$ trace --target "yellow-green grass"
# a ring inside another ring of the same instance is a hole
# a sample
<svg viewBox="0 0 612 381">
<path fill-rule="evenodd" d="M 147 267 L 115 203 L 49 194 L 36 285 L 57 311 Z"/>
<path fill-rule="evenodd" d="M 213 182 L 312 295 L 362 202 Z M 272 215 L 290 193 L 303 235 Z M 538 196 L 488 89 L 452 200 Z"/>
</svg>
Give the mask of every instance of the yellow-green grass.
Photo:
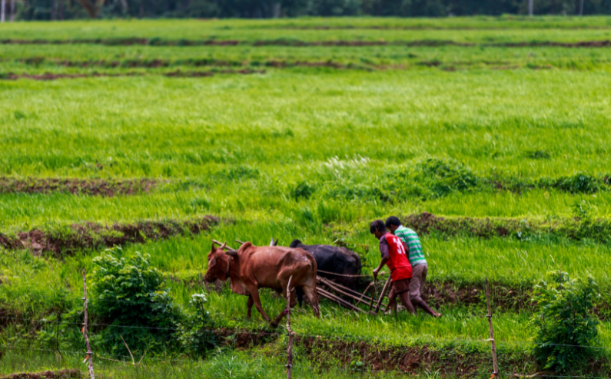
<svg viewBox="0 0 612 381">
<path fill-rule="evenodd" d="M 609 73 L 515 71 L 511 72 L 487 71 L 457 74 L 435 71 L 413 72 L 327 72 L 315 76 L 302 73 L 279 71 L 263 75 L 233 76 L 222 75 L 203 79 L 151 77 L 66 80 L 44 83 L 26 80 L 0 82 L 1 122 L 0 130 L 4 152 L 0 160 L 0 173 L 13 176 L 110 177 L 195 177 L 232 165 L 273 165 L 280 170 L 289 167 L 297 178 L 315 163 L 325 163 L 332 159 L 369 159 L 373 167 L 381 162 L 398 166 L 408 160 L 430 156 L 454 158 L 479 172 L 495 171 L 523 177 L 556 176 L 581 171 L 597 176 L 609 173 L 610 129 Z M 526 159 L 525 154 L 533 150 L 546 150 L 551 159 Z"/>
<path fill-rule="evenodd" d="M 246 319 L 246 298 L 224 290 L 202 289 L 199 279 L 206 270 L 210 240 L 249 240 L 263 246 L 273 237 L 285 246 L 296 237 L 308 243 L 345 243 L 362 255 L 365 274 L 380 260 L 375 239 L 368 233 L 368 223 L 375 218 L 425 212 L 448 216 L 523 218 L 538 220 L 584 218 L 609 218 L 611 196 L 603 178 L 610 175 L 610 48 L 592 48 L 370 47 L 199 47 L 69 45 L 0 45 L 0 73 L 109 73 L 142 72 L 142 77 L 68 79 L 51 82 L 0 80 L 0 175 L 14 177 L 51 177 L 121 179 L 146 177 L 168 181 L 150 193 L 109 198 L 60 194 L 0 194 L 0 232 L 10 234 L 36 228 L 59 235 L 75 222 L 130 223 L 145 219 L 182 219 L 209 214 L 221 217 L 223 222 L 204 234 L 126 246 L 125 253 L 151 253 L 151 262 L 166 275 L 172 298 L 185 309 L 192 293 L 205 292 L 209 300 L 206 306 L 218 326 L 253 331 L 268 329 L 256 310 L 251 321 Z M 133 37 L 200 40 L 208 38 L 246 40 L 289 38 L 306 41 L 342 39 L 361 40 L 449 40 L 482 44 L 509 42 L 610 40 L 610 18 L 506 18 L 412 19 L 313 19 L 253 21 L 231 20 L 80 21 L 60 23 L 7 23 L 0 26 L 1 38 L 56 39 Z M 552 269 L 566 271 L 573 277 L 593 276 L 604 298 L 610 295 L 610 247 L 587 238 L 578 242 L 554 235 L 480 239 L 461 235 L 450 238 L 436 233 L 421 237 L 430 267 L 429 281 L 481 287 L 484 279 L 511 287 L 530 287 Z M 379 316 L 353 315 L 323 300 L 321 319 L 314 319 L 308 307 L 292 313 L 293 327 L 299 335 L 338 336 L 349 342 L 361 338 L 386 345 L 443 345 L 463 342 L 485 351 L 488 331 L 483 304 L 440 306 L 443 319 Z M 25 319 L 35 320 L 54 316 L 64 303 L 81 303 L 83 265 L 91 277 L 96 251 L 82 251 L 60 259 L 1 249 L 0 256 L 0 307 Z M 236 351 L 221 349 L 223 354 L 200 361 L 137 368 L 98 361 L 102 374 L 115 377 L 282 377 L 284 359 L 277 355 L 283 344 L 275 343 L 260 350 Z M 428 158 L 442 159 L 468 180 L 473 175 L 483 184 L 436 194 L 409 192 L 390 198 L 373 197 L 368 192 L 389 180 L 389 174 L 417 168 Z M 504 297 L 494 295 L 494 325 L 500 351 L 527 353 L 536 332 L 527 325 L 534 309 L 518 311 L 503 307 Z M 266 69 L 266 73 L 246 76 L 221 75 L 205 78 L 168 78 L 158 75 L 171 70 L 211 70 L 211 65 L 195 68 L 184 62 L 201 59 L 236 62 L 242 67 Z M 551 186 L 533 189 L 496 190 L 492 183 L 530 184 L 570 176 L 581 172 L 603 187 L 593 193 L 572 193 Z M 49 367 L 76 367 L 76 356 L 54 364 L 53 358 L 7 351 L 0 361 L 0 374 Z M 143 61 L 158 59 L 170 60 L 170 68 L 66 68 L 55 61 Z M 402 374 L 349 373 L 343 369 L 304 370 L 315 365 L 298 356 L 295 375 L 306 377 L 384 377 Z M 271 69 L 264 64 L 271 60 L 335 62 L 354 65 L 357 70 L 321 68 Z M 22 325 L 10 324 L 0 335 L 0 345 L 39 345 Z M 269 291 L 262 291 L 263 306 L 271 316 L 283 310 L 284 301 Z M 609 348 L 610 320 L 604 319 L 598 329 L 600 345 Z M 405 65 L 391 70 L 367 72 L 361 66 Z M 312 187 L 312 194 L 296 192 L 303 182 Z M 357 29 L 300 29 L 324 25 Z M 371 26 L 416 28 L 378 30 Z M 491 70 L 497 64 L 518 70 Z M 433 69 L 419 63 L 440 61 Z M 537 66 L 551 66 L 554 70 L 531 70 Z M 64 343 L 64 351 L 82 350 Z"/>
<path fill-rule="evenodd" d="M 546 41 L 550 40 L 568 42 L 590 40 L 609 40 L 610 17 L 595 17 L 575 18 L 543 17 L 533 21 L 524 19 L 505 20 L 498 18 L 485 18 L 478 20 L 471 18 L 427 20 L 413 19 L 357 19 L 353 18 L 329 19 L 299 19 L 271 21 L 233 20 L 145 20 L 71 21 L 56 23 L 35 22 L 6 24 L 1 27 L 2 39 L 68 39 L 137 37 L 144 38 L 160 37 L 167 39 L 205 39 L 212 38 L 221 39 L 252 40 L 286 38 L 309 41 L 342 39 L 359 40 L 378 40 L 382 38 L 388 41 L 399 40 L 451 40 L 461 42 L 476 42 L 483 43 L 517 41 Z M 314 30 L 289 29 L 285 27 L 324 25 L 361 25 L 380 26 L 430 26 L 436 28 L 476 28 L 485 30 L 440 30 L 436 29 L 422 30 L 391 30 L 349 29 Z M 602 29 L 588 29 L 594 27 Z"/>
</svg>

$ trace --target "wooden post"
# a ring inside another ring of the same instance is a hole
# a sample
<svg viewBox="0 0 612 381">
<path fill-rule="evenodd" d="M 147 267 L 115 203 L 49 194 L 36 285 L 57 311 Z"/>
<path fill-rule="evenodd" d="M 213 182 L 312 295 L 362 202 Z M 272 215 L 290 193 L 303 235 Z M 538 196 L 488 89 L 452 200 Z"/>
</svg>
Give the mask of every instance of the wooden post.
<svg viewBox="0 0 612 381">
<path fill-rule="evenodd" d="M 87 297 L 86 282 L 86 278 L 85 267 L 83 267 L 82 272 L 83 279 L 84 285 L 84 316 L 83 333 L 86 344 L 87 350 L 87 355 L 86 360 L 88 360 L 88 366 L 91 379 L 95 379 L 93 367 L 93 355 L 91 349 L 90 344 L 87 333 L 88 329 L 88 315 L 87 306 L 88 302 Z"/>
<path fill-rule="evenodd" d="M 489 324 L 490 339 L 489 340 L 491 343 L 492 354 L 494 371 L 492 376 L 492 378 L 499 379 L 498 367 L 496 354 L 496 350 L 494 338 L 494 334 L 492 322 L 492 314 L 490 305 L 489 286 L 488 279 L 486 279 L 486 292 L 487 304 L 488 314 L 487 316 Z"/>
<path fill-rule="evenodd" d="M 291 308 L 290 304 L 291 298 L 291 289 L 290 285 L 291 285 L 292 276 L 290 276 L 289 281 L 287 287 L 287 304 L 286 325 L 288 333 L 288 358 L 286 367 L 287 369 L 287 378 L 292 380 L 292 367 L 293 355 L 292 351 L 293 347 L 294 333 L 291 329 L 290 324 L 290 316 Z"/>
<path fill-rule="evenodd" d="M 379 310 L 383 299 L 386 295 L 386 292 L 391 282 L 391 276 L 389 276 L 385 284 L 381 293 L 378 301 L 375 308 L 374 313 L 375 314 L 377 314 Z"/>
<path fill-rule="evenodd" d="M 533 0 L 528 0 L 528 8 L 529 16 L 533 16 Z"/>
</svg>

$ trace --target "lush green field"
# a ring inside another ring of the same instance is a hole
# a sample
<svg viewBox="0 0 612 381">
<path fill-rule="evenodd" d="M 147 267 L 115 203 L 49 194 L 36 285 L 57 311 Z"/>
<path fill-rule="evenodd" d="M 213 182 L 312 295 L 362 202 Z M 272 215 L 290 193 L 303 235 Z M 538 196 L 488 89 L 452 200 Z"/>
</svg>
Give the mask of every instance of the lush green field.
<svg viewBox="0 0 612 381">
<path fill-rule="evenodd" d="M 37 228 L 57 243 L 80 234 L 87 223 L 132 225 L 148 219 L 165 224 L 213 215 L 221 219 L 207 231 L 126 245 L 123 256 L 149 252 L 151 264 L 163 272 L 172 298 L 180 309 L 189 310 L 192 293 L 205 293 L 206 307 L 217 328 L 280 335 L 259 346 L 222 345 L 204 357 L 189 357 L 175 346 L 167 352 L 151 349 L 141 367 L 95 358 L 101 377 L 284 377 L 285 329 L 270 330 L 255 310 L 252 320 L 246 320 L 246 298 L 201 281 L 211 240 L 247 240 L 265 246 L 273 236 L 284 246 L 297 237 L 306 243 L 344 244 L 360 254 L 366 275 L 379 263 L 377 243 L 367 228 L 372 219 L 430 213 L 454 219 L 461 217 L 521 224 L 520 232 L 499 236 L 433 230 L 421 237 L 429 265 L 429 282 L 444 292 L 476 291 L 476 300 L 428 295 L 444 317 L 368 316 L 351 313 L 323 300 L 321 320 L 313 318 L 310 308 L 298 308 L 292 315 L 292 327 L 303 340 L 314 337 L 345 344 L 323 356 L 305 340 L 296 344 L 296 377 L 486 377 L 491 370 L 483 286 L 486 277 L 494 284 L 494 325 L 503 376 L 534 373 L 531 289 L 550 270 L 562 270 L 577 278 L 593 277 L 602 296 L 596 311 L 600 321 L 597 363 L 570 376 L 610 377 L 610 225 L 611 207 L 610 184 L 610 17 L 398 19 L 189 20 L 8 23 L 0 25 L 0 39 L 45 40 L 103 39 L 102 43 L 32 44 L 0 43 L 0 242 L 0 296 L 0 374 L 76 367 L 86 374 L 76 325 L 82 294 L 81 267 L 93 276 L 94 260 L 105 248 L 76 243 L 77 249 L 39 250 L 26 241 L 25 250 L 9 246 Z M 156 184 L 151 191 L 107 197 L 45 190 L 22 192 L 1 184 L 32 183 L 51 178 L 109 181 L 146 178 Z M 439 41 L 433 46 L 295 46 L 257 45 L 256 41 L 337 41 Z M 413 370 L 389 365 L 390 358 L 371 358 L 380 347 L 392 350 L 425 350 L 436 354 Z M 128 360 L 122 343 L 99 343 L 107 324 L 93 317 L 92 343 L 95 351 L 113 359 Z M 262 290 L 263 306 L 271 316 L 283 309 L 284 299 Z M 180 46 L 180 41 L 237 40 L 236 46 Z M 544 46 L 540 43 L 607 42 L 597 47 Z M 145 38 L 142 45 L 108 45 L 112 39 Z M 205 77 L 171 77 L 177 73 L 207 73 Z M 49 81 L 35 80 L 44 74 L 64 77 Z M 474 366 L 460 371 L 460 356 Z M 156 46 L 155 37 L 176 45 Z M 122 327 L 128 340 L 138 333 Z M 502 46 L 506 43 L 541 44 L 531 46 Z M 65 355 L 60 358 L 52 352 L 59 345 Z M 63 323 L 54 326 L 59 313 Z"/>
</svg>

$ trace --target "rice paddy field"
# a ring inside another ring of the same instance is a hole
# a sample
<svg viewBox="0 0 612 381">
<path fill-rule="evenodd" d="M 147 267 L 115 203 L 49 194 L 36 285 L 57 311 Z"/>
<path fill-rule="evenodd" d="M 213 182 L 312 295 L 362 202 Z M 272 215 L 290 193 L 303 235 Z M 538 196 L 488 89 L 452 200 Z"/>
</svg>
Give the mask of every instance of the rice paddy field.
<svg viewBox="0 0 612 381">
<path fill-rule="evenodd" d="M 146 20 L 4 23 L 0 32 L 0 375 L 77 369 L 66 376 L 88 377 L 81 328 L 84 266 L 89 282 L 98 266 L 93 259 L 108 252 L 120 258 L 149 253 L 148 263 L 163 273 L 165 294 L 177 310 L 192 311 L 192 294 L 204 294 L 217 346 L 197 356 L 172 344 L 134 350 L 135 366 L 121 341 L 109 342 L 104 332 L 118 328 L 130 344 L 158 329 L 168 329 L 167 343 L 182 343 L 177 327 L 116 327 L 90 314 L 95 375 L 107 378 L 284 378 L 287 342 L 285 327 L 270 328 L 256 311 L 246 319 L 246 297 L 232 293 L 227 284 L 204 284 L 212 238 L 233 245 L 236 239 L 266 246 L 273 237 L 286 247 L 295 238 L 307 243 L 346 246 L 361 256 L 365 276 L 379 264 L 378 242 L 369 232 L 370 221 L 395 215 L 419 233 L 429 266 L 427 299 L 443 317 L 357 314 L 322 299 L 320 320 L 305 306 L 291 312 L 291 325 L 296 334 L 293 376 L 303 378 L 489 378 L 492 368 L 484 288 L 485 278 L 492 284 L 493 320 L 501 377 L 513 378 L 538 372 L 531 350 L 535 338 L 533 288 L 549 271 L 560 270 L 575 278 L 593 277 L 600 295 L 593 311 L 599 321 L 594 360 L 568 374 L 544 374 L 548 376 L 610 378 L 611 208 L 610 17 L 523 17 L 504 16 L 442 19 L 320 18 L 265 20 Z M 262 304 L 270 316 L 282 311 L 285 300 L 262 289 Z"/>
</svg>

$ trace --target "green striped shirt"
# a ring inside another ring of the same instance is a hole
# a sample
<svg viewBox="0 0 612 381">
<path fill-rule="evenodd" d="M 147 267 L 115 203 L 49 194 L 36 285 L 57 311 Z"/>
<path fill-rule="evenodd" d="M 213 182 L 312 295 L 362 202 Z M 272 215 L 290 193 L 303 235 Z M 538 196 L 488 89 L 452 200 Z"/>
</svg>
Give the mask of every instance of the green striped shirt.
<svg viewBox="0 0 612 381">
<path fill-rule="evenodd" d="M 412 266 L 419 264 L 427 264 L 425 257 L 423 253 L 422 248 L 420 241 L 416 232 L 409 228 L 400 225 L 394 233 L 397 236 L 408 246 L 409 252 L 409 261 Z"/>
</svg>

